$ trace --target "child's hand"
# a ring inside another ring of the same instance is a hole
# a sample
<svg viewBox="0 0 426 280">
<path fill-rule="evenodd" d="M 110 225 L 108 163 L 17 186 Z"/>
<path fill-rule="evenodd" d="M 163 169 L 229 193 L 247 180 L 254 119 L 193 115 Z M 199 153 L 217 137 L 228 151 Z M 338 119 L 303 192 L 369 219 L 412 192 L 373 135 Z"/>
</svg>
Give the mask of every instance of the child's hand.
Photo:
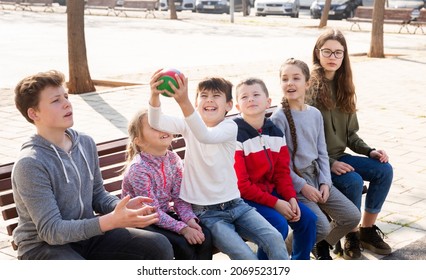
<svg viewBox="0 0 426 280">
<path fill-rule="evenodd" d="M 335 160 L 337 161 L 334 161 L 331 167 L 331 170 L 334 174 L 339 175 L 346 174 L 346 173 L 354 171 L 354 168 L 350 165 L 344 162 L 339 161 Z"/>
<path fill-rule="evenodd" d="M 164 82 L 163 80 L 159 80 L 159 79 L 161 76 L 162 75 L 161 72 L 163 69 L 159 69 L 153 74 L 150 80 L 151 95 L 158 96 L 162 93 L 162 91 L 157 89 L 158 86 Z"/>
<path fill-rule="evenodd" d="M 202 228 L 201 227 L 193 217 L 192 219 L 190 219 L 187 223 L 188 226 L 197 230 L 201 232 L 202 232 Z"/>
<path fill-rule="evenodd" d="M 308 184 L 306 184 L 302 187 L 301 192 L 301 193 L 309 200 L 316 203 L 321 202 L 322 198 L 322 196 L 319 190 L 312 186 Z"/>
<path fill-rule="evenodd" d="M 180 234 L 184 236 L 188 243 L 192 245 L 198 244 L 202 244 L 204 242 L 205 238 L 204 234 L 201 232 L 189 226 L 184 228 L 180 231 Z"/>
<path fill-rule="evenodd" d="M 159 107 L 161 104 L 159 95 L 164 92 L 161 92 L 163 91 L 157 89 L 158 86 L 162 83 L 163 83 L 163 80 L 159 80 L 160 76 L 161 78 L 161 73 L 162 69 L 160 69 L 156 71 L 151 78 L 150 83 L 151 93 L 149 101 L 149 104 L 154 107 Z"/>
<path fill-rule="evenodd" d="M 296 222 L 300 220 L 301 214 L 300 208 L 297 202 L 296 198 L 291 198 L 289 201 L 289 203 L 294 214 L 294 218 L 288 221 L 292 222 Z"/>
<path fill-rule="evenodd" d="M 147 205 L 153 202 L 153 199 L 150 199 L 152 198 L 141 196 L 136 196 L 138 197 L 131 198 L 127 204 L 126 207 L 130 209 L 139 209 L 143 207 L 149 207 L 153 209 L 153 212 L 155 212 L 155 207 L 154 207 Z"/>
<path fill-rule="evenodd" d="M 279 198 L 276 204 L 275 203 L 274 209 L 275 209 L 288 220 L 291 221 L 295 218 L 296 218 L 296 213 L 294 212 L 290 203 L 284 200 L 280 199 Z"/>
<path fill-rule="evenodd" d="M 115 208 L 111 213 L 104 215 L 99 218 L 100 227 L 103 232 L 105 232 L 112 229 L 119 228 L 131 227 L 142 228 L 146 227 L 159 221 L 158 213 L 152 213 L 153 207 L 146 205 L 144 205 L 138 209 L 132 209 L 127 207 L 130 200 L 130 196 L 126 196 L 117 204 Z M 130 204 L 134 204 L 133 200 Z"/>
<path fill-rule="evenodd" d="M 188 78 L 185 77 L 183 73 L 180 74 L 176 74 L 174 78 L 178 84 L 178 88 L 171 82 L 168 83 L 174 92 L 174 94 L 171 93 L 166 90 L 164 91 L 172 97 L 174 97 L 176 101 L 180 104 L 184 102 L 189 101 L 188 92 Z"/>
<path fill-rule="evenodd" d="M 371 157 L 369 158 L 374 158 L 379 160 L 382 163 L 387 163 L 389 158 L 385 151 L 383 150 L 372 150 L 369 155 Z"/>
<path fill-rule="evenodd" d="M 330 195 L 330 188 L 329 186 L 325 184 L 321 184 L 320 186 L 321 200 L 318 202 L 325 203 L 326 203 Z"/>
<path fill-rule="evenodd" d="M 169 84 L 170 86 L 174 92 L 174 94 L 172 94 L 166 90 L 165 91 L 166 94 L 168 94 L 176 100 L 180 107 L 183 113 L 184 117 L 187 117 L 191 115 L 195 110 L 189 99 L 188 94 L 188 79 L 182 73 L 180 74 L 176 74 L 175 77 L 174 77 L 178 84 L 178 87 L 174 86 L 170 81 Z"/>
</svg>

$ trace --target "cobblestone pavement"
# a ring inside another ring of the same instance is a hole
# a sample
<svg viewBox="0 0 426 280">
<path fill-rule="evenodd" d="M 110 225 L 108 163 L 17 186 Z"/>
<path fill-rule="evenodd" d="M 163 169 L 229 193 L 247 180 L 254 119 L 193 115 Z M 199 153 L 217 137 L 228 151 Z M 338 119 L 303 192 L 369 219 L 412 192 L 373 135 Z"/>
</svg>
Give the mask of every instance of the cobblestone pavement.
<svg viewBox="0 0 426 280">
<path fill-rule="evenodd" d="M 157 12 L 157 19 L 140 16 L 126 17 L 86 16 L 86 36 L 88 55 L 92 79 L 135 82 L 135 86 L 110 88 L 98 87 L 97 92 L 69 96 L 74 108 L 75 129 L 87 132 L 98 142 L 125 136 L 127 122 L 137 109 L 146 105 L 149 92 L 148 84 L 151 73 L 157 68 L 170 67 L 178 68 L 188 76 L 190 91 L 194 92 L 197 82 L 204 76 L 219 74 L 228 78 L 235 84 L 243 77 L 256 76 L 264 79 L 271 93 L 273 104 L 278 104 L 281 97 L 279 88 L 278 71 L 280 63 L 288 57 L 297 57 L 310 63 L 312 48 L 317 36 L 321 31 L 316 28 L 318 20 L 277 17 L 260 18 L 252 16 L 244 18 L 237 13 L 233 24 L 229 23 L 229 15 L 202 15 L 190 13 L 178 13 L 180 20 L 174 21 L 166 20 L 168 14 Z M 365 54 L 369 48 L 371 24 L 361 24 L 363 31 L 349 31 L 350 23 L 343 21 L 329 21 L 329 26 L 337 27 L 344 31 L 349 44 L 358 100 L 358 113 L 361 129 L 359 133 L 372 147 L 385 149 L 390 156 L 390 161 L 394 168 L 394 182 L 377 224 L 384 232 L 398 259 L 408 259 L 408 253 L 396 254 L 413 244 L 421 250 L 409 258 L 425 259 L 426 203 L 426 99 L 424 92 L 426 85 L 426 36 L 419 34 L 398 34 L 399 26 L 385 25 L 385 59 L 366 58 Z M 0 10 L 0 164 L 13 162 L 21 144 L 34 129 L 17 111 L 14 106 L 12 89 L 18 80 L 29 74 L 54 68 L 67 73 L 66 15 L 60 10 L 52 13 Z M 9 245 L 11 240 L 4 229 L 4 223 L 0 223 L 0 260 L 14 259 L 16 254 Z M 163 105 L 168 112 L 179 114 L 180 110 L 172 99 L 162 98 Z M 362 253 L 365 259 L 382 259 L 366 250 Z M 216 259 L 226 259 L 226 256 L 216 255 Z"/>
</svg>

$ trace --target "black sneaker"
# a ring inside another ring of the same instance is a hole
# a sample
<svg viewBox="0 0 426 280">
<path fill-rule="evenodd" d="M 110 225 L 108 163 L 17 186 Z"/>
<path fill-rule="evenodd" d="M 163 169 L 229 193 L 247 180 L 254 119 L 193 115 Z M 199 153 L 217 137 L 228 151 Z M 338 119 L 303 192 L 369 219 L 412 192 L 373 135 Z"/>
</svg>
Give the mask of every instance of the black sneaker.
<svg viewBox="0 0 426 280">
<path fill-rule="evenodd" d="M 347 260 L 357 260 L 361 258 L 360 236 L 360 232 L 351 232 L 346 235 L 343 251 L 343 258 Z"/>
<path fill-rule="evenodd" d="M 341 246 L 341 241 L 339 240 L 334 247 L 333 253 L 338 256 L 343 256 L 343 250 Z"/>
<path fill-rule="evenodd" d="M 317 260 L 332 260 L 332 258 L 330 255 L 330 249 L 332 248 L 328 243 L 327 241 L 323 240 L 322 240 L 315 245 L 314 254 Z"/>
<path fill-rule="evenodd" d="M 360 227 L 359 231 L 360 233 L 360 239 L 363 246 L 365 248 L 373 252 L 374 253 L 382 255 L 388 255 L 392 252 L 391 248 L 387 243 L 382 240 L 385 236 L 385 234 L 375 225 L 371 226 L 373 227 Z"/>
</svg>

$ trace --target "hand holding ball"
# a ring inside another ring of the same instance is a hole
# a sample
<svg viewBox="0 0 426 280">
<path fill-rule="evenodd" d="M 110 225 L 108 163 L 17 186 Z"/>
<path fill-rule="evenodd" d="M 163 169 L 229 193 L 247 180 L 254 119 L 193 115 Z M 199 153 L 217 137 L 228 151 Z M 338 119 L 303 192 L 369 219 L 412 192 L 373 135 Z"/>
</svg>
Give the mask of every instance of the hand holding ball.
<svg viewBox="0 0 426 280">
<path fill-rule="evenodd" d="M 178 84 L 176 80 L 175 81 L 175 77 L 176 73 L 178 75 L 181 73 L 178 70 L 170 68 L 171 69 L 165 69 L 161 71 L 161 77 L 157 80 L 163 80 L 163 83 L 162 83 L 156 88 L 161 91 L 166 90 L 171 93 L 174 94 L 174 92 L 169 83 L 170 82 L 177 88 L 178 88 Z M 171 97 L 165 93 L 160 93 L 164 96 L 169 97 Z"/>
</svg>

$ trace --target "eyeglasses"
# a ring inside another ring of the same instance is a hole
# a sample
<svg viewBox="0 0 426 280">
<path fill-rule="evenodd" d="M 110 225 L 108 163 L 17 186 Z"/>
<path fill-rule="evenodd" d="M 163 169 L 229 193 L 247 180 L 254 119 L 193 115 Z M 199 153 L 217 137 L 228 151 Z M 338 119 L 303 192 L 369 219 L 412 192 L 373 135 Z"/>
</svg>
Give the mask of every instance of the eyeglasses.
<svg viewBox="0 0 426 280">
<path fill-rule="evenodd" d="M 344 54 L 344 51 L 342 50 L 331 51 L 330 49 L 326 48 L 324 49 L 319 49 L 320 52 L 322 56 L 328 58 L 332 56 L 334 53 L 334 55 L 336 59 L 340 59 L 343 58 Z"/>
</svg>

